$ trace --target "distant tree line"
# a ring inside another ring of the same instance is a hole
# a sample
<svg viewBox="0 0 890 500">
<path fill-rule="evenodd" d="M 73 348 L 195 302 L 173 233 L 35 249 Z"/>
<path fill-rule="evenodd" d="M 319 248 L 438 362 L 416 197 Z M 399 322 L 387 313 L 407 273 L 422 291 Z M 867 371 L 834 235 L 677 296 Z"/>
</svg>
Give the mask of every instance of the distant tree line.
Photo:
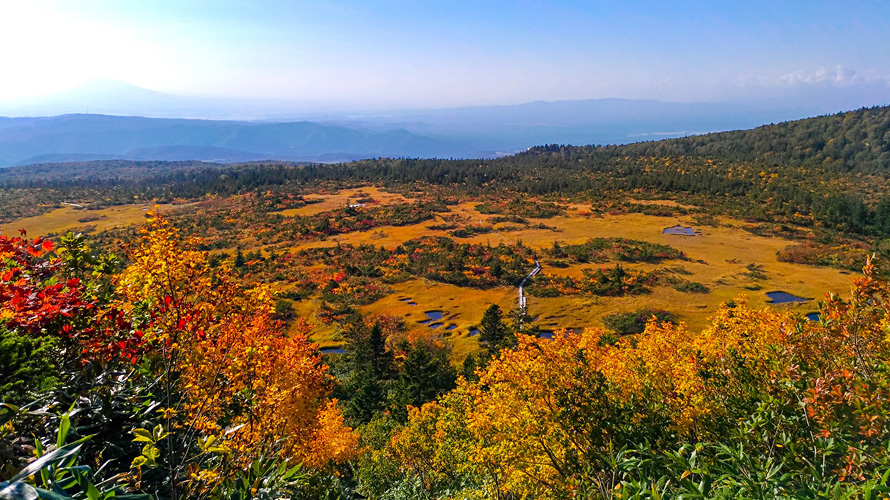
<svg viewBox="0 0 890 500">
<path fill-rule="evenodd" d="M 717 211 L 749 219 L 819 226 L 852 234 L 890 236 L 890 198 L 885 197 L 890 167 L 890 107 L 879 107 L 738 131 L 617 146 L 572 146 L 553 144 L 535 147 L 514 156 L 489 160 L 404 159 L 371 159 L 339 164 L 254 163 L 225 166 L 195 162 L 97 162 L 31 167 L 0 171 L 0 188 L 7 190 L 26 188 L 39 189 L 42 200 L 93 199 L 103 204 L 131 203 L 135 200 L 195 199 L 208 195 L 227 196 L 246 192 L 299 191 L 316 187 L 354 187 L 373 183 L 393 189 L 410 190 L 436 186 L 454 193 L 472 196 L 509 191 L 538 196 L 585 198 L 595 202 L 633 192 L 647 195 L 670 196 Z M 15 197 L 0 195 L 3 205 Z M 65 175 L 46 174 L 57 169 Z"/>
</svg>

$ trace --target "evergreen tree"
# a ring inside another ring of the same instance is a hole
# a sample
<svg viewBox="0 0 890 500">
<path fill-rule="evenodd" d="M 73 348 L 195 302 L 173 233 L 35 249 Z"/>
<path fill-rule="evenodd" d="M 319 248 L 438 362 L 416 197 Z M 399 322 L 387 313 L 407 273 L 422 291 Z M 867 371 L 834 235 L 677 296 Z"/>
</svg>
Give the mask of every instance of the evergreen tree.
<svg viewBox="0 0 890 500">
<path fill-rule="evenodd" d="M 461 375 L 469 381 L 478 381 L 479 377 L 476 375 L 476 371 L 485 367 L 486 361 L 490 358 L 483 355 L 476 355 L 471 353 L 464 359 L 461 370 Z"/>
<path fill-rule="evenodd" d="M 540 331 L 533 323 L 533 318 L 527 313 L 527 308 L 523 307 L 510 311 L 510 324 L 508 331 L 525 334 L 526 335 L 539 336 Z M 512 347 L 516 345 L 515 336 L 509 335 L 503 344 L 504 347 Z"/>
<path fill-rule="evenodd" d="M 489 353 L 493 355 L 500 351 L 503 347 L 510 347 L 515 345 L 515 337 L 504 322 L 503 317 L 503 313 L 498 305 L 492 304 L 485 312 L 479 326 L 480 334 L 480 341 L 484 342 Z"/>
<path fill-rule="evenodd" d="M 342 397 L 345 401 L 346 413 L 355 423 L 366 423 L 372 419 L 375 414 L 387 408 L 387 396 L 395 377 L 392 351 L 387 349 L 385 336 L 379 323 L 368 329 L 360 318 L 346 325 L 343 335 L 347 338 L 346 351 L 343 356 L 342 373 Z"/>
<path fill-rule="evenodd" d="M 375 376 L 370 365 L 364 365 L 355 368 L 350 372 L 348 381 L 344 385 L 350 394 L 344 413 L 353 421 L 359 423 L 367 423 L 379 412 L 386 409 L 386 393 L 383 382 Z"/>
<path fill-rule="evenodd" d="M 419 406 L 434 400 L 439 396 L 454 388 L 456 376 L 455 370 L 450 363 L 447 351 L 426 343 L 421 343 L 413 345 L 406 341 L 398 347 L 406 353 L 399 375 L 398 389 L 394 395 L 394 412 L 397 417 L 407 418 L 407 414 L 402 415 L 406 405 Z"/>
<path fill-rule="evenodd" d="M 368 362 L 370 363 L 374 377 L 380 380 L 389 380 L 393 375 L 393 355 L 392 351 L 386 349 L 386 339 L 380 326 L 379 323 L 375 323 L 369 332 L 367 344 L 369 352 Z"/>
<path fill-rule="evenodd" d="M 875 209 L 874 222 L 873 221 L 874 230 L 879 236 L 886 237 L 890 236 L 890 199 L 883 197 L 878 203 Z"/>
</svg>

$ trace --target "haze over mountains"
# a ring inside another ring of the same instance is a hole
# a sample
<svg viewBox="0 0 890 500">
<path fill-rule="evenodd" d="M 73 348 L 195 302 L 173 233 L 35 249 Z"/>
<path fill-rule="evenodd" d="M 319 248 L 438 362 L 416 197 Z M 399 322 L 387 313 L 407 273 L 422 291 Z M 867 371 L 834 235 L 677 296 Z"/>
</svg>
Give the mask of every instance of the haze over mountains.
<svg viewBox="0 0 890 500">
<path fill-rule="evenodd" d="M 103 159 L 194 160 L 225 162 L 273 160 L 333 162 L 372 157 L 495 157 L 547 143 L 588 144 L 624 143 L 738 129 L 890 102 L 890 87 L 883 84 L 853 87 L 810 87 L 766 96 L 758 101 L 677 103 L 654 100 L 602 99 L 422 110 L 370 111 L 321 111 L 336 108 L 335 104 L 277 100 L 200 98 L 164 94 L 117 81 L 97 80 L 63 93 L 0 103 L 0 115 L 14 118 L 0 118 L 0 166 L 47 162 Z"/>
<path fill-rule="evenodd" d="M 30 163 L 108 159 L 171 160 L 199 160 L 221 162 L 237 162 L 269 159 L 299 161 L 344 161 L 364 157 L 397 156 L 452 156 L 458 147 L 439 140 L 418 136 L 400 129 L 382 132 L 336 126 L 325 126 L 307 122 L 269 123 L 127 117 L 103 115 L 74 114 L 43 118 L 0 118 L 0 164 L 5 166 Z"/>
</svg>

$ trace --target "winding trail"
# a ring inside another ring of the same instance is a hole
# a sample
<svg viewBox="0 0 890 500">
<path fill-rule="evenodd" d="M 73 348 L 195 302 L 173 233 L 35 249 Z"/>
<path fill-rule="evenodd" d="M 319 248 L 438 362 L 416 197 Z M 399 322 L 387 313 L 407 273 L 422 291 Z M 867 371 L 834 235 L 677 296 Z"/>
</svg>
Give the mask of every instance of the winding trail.
<svg viewBox="0 0 890 500">
<path fill-rule="evenodd" d="M 535 253 L 533 259 L 535 264 L 535 268 L 521 281 L 518 288 L 519 298 L 519 308 L 524 310 L 527 306 L 527 298 L 524 293 L 524 286 L 527 280 L 532 278 L 541 271 L 541 266 Z"/>
</svg>

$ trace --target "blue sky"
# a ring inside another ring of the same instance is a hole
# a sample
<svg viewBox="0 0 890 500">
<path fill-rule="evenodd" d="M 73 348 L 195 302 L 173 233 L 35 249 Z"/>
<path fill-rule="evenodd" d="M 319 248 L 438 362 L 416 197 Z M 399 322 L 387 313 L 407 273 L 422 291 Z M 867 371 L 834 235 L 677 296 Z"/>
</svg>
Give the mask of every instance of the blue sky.
<svg viewBox="0 0 890 500">
<path fill-rule="evenodd" d="M 889 94 L 890 84 L 890 2 L 757 1 L 703 2 L 462 1 L 436 2 L 399 1 L 311 2 L 294 1 L 32 0 L 0 3 L 0 69 L 0 100 L 63 90 L 96 78 L 114 79 L 165 92 L 194 95 L 256 97 L 383 107 L 432 107 L 611 97 L 646 98 L 679 101 L 743 99 L 801 87 L 866 88 Z"/>
</svg>

